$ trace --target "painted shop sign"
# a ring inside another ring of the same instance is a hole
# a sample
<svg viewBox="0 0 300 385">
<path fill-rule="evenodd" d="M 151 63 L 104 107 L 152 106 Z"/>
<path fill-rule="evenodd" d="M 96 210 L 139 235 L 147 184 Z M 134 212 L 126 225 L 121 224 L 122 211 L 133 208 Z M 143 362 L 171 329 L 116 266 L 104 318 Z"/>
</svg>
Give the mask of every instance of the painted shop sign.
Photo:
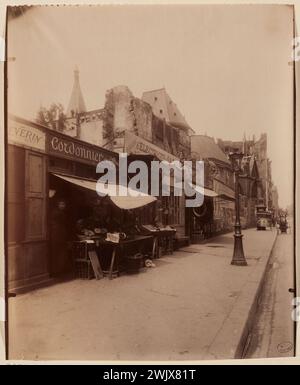
<svg viewBox="0 0 300 385">
<path fill-rule="evenodd" d="M 125 151 L 129 154 L 147 154 L 156 156 L 160 160 L 164 160 L 170 163 L 176 160 L 180 159 L 164 150 L 153 144 L 129 132 L 125 132 Z"/>
<path fill-rule="evenodd" d="M 33 126 L 10 119 L 8 121 L 8 143 L 27 147 L 39 150 L 45 152 L 46 134 L 41 130 Z"/>
<path fill-rule="evenodd" d="M 108 152 L 102 149 L 97 149 L 97 147 L 86 145 L 77 141 L 67 138 L 64 136 L 57 135 L 53 133 L 48 133 L 48 153 L 51 154 L 56 155 L 73 160 L 82 161 L 89 163 L 96 164 L 103 160 L 110 160 L 116 163 L 117 161 L 117 154 L 114 156 Z"/>
</svg>

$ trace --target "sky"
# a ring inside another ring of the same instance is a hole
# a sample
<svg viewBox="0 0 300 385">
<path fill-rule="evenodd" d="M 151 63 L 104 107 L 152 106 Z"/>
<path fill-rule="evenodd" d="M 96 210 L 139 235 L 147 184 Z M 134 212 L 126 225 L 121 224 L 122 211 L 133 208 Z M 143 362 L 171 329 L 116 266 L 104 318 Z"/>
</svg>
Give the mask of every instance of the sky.
<svg viewBox="0 0 300 385">
<path fill-rule="evenodd" d="M 180 5 L 122 6 L 34 7 L 23 16 L 8 22 L 8 110 L 16 115 L 33 120 L 40 106 L 48 106 L 53 102 L 60 102 L 67 108 L 72 89 L 74 68 L 78 66 L 82 91 L 88 110 L 104 107 L 106 91 L 114 86 L 126 84 L 137 98 L 145 91 L 164 87 L 196 133 L 229 140 L 242 140 L 245 134 L 247 138 L 258 137 L 265 131 L 268 135 L 268 153 L 272 163 L 273 179 L 279 190 L 279 203 L 283 207 L 291 203 L 293 180 L 292 164 L 293 154 L 293 67 L 291 61 L 293 30 L 291 6 Z"/>
</svg>

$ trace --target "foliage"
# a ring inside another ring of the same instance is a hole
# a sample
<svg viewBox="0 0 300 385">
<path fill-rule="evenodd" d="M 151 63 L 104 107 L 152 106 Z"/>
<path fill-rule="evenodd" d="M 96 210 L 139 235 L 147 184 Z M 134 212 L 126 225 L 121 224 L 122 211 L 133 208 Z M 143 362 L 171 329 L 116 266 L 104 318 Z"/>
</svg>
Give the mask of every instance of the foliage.
<svg viewBox="0 0 300 385">
<path fill-rule="evenodd" d="M 65 128 L 66 114 L 64 113 L 64 109 L 62 105 L 59 103 L 52 103 L 50 107 L 48 109 L 44 107 L 40 107 L 40 108 L 37 114 L 37 120 L 36 118 L 37 123 L 44 125 L 54 130 L 61 131 Z"/>
</svg>

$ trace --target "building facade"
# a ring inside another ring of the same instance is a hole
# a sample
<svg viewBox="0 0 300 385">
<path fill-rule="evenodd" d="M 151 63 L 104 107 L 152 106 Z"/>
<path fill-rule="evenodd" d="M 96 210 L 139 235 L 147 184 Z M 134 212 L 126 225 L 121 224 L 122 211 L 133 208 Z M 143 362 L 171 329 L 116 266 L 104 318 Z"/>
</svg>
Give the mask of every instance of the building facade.
<svg viewBox="0 0 300 385">
<path fill-rule="evenodd" d="M 234 185 L 233 174 L 228 157 L 229 152 L 243 152 L 244 156 L 240 186 L 240 207 L 242 227 L 255 226 L 255 204 L 264 203 L 270 208 L 275 207 L 276 194 L 271 175 L 271 163 L 267 156 L 267 136 L 263 133 L 259 140 L 253 140 L 231 141 L 215 140 L 205 135 L 196 135 L 175 103 L 164 88 L 144 92 L 141 98 L 135 97 L 127 86 L 116 86 L 106 91 L 104 107 L 91 111 L 87 111 L 80 86 L 78 69 L 74 71 L 74 83 L 66 116 L 60 110 L 56 121 L 57 127 L 52 123 L 53 129 L 62 130 L 64 134 L 117 153 L 126 153 L 134 159 L 140 158 L 147 161 L 150 168 L 149 159 L 162 161 L 205 160 L 205 203 L 201 209 L 185 210 L 185 197 L 176 197 L 172 185 L 170 196 L 158 196 L 156 218 L 158 222 L 175 227 L 179 237 L 189 236 L 196 239 L 202 239 L 218 233 L 232 230 L 234 223 Z"/>
<path fill-rule="evenodd" d="M 262 181 L 261 181 L 255 156 L 256 155 L 247 155 L 242 158 L 241 174 L 239 180 L 240 186 L 240 190 L 242 198 L 241 206 L 242 218 L 241 216 L 242 224 L 246 227 L 252 227 L 256 226 L 256 207 L 263 199 L 263 192 Z"/>
<path fill-rule="evenodd" d="M 8 286 L 10 291 L 19 291 L 30 288 L 45 282 L 65 271 L 68 263 L 68 251 L 67 242 L 72 236 L 75 221 L 90 209 L 91 196 L 64 181 L 61 177 L 65 177 L 89 180 L 95 180 L 100 176 L 96 174 L 96 166 L 100 160 L 109 160 L 118 165 L 118 154 L 82 141 L 36 123 L 13 116 L 9 116 L 7 127 L 8 138 L 7 149 L 7 184 L 6 188 L 7 194 L 7 243 L 8 265 Z M 59 205 L 63 202 L 64 206 L 60 209 Z"/>
<path fill-rule="evenodd" d="M 210 216 L 204 218 L 199 217 L 194 211 L 194 227 L 203 227 L 206 233 L 202 234 L 204 238 L 223 232 L 232 231 L 234 223 L 235 208 L 234 205 L 234 180 L 231 165 L 226 155 L 215 142 L 213 138 L 206 135 L 193 135 L 191 138 L 191 148 L 193 160 L 203 160 L 205 163 L 205 187 L 215 192 L 217 196 L 213 198 L 206 197 L 206 203 L 209 208 Z M 209 233 L 205 230 L 209 226 Z"/>
<path fill-rule="evenodd" d="M 187 159 L 190 157 L 190 139 L 188 127 L 179 125 L 155 114 L 150 103 L 142 99 L 136 98 L 126 86 L 119 86 L 107 91 L 105 107 L 107 120 L 105 125 L 108 138 L 106 142 L 110 149 L 119 152 L 124 152 L 130 155 L 146 155 L 155 157 L 159 161 L 165 160 L 169 162 Z M 185 196 L 178 197 L 174 195 L 174 189 L 171 185 L 171 192 L 170 196 L 162 196 L 158 197 L 157 212 L 157 217 L 158 221 L 165 225 L 170 225 L 176 228 L 178 237 L 185 237 Z M 160 104 L 170 103 L 170 98 L 166 101 L 162 101 L 162 97 L 168 95 L 165 93 L 161 95 Z M 158 98 L 153 91 L 153 101 L 158 103 Z M 180 113 L 177 109 L 177 115 L 180 119 Z"/>
<path fill-rule="evenodd" d="M 78 71 L 75 71 L 73 88 L 65 122 L 64 133 L 73 137 L 118 153 L 126 153 L 130 155 L 151 156 L 160 161 L 165 160 L 171 162 L 177 160 L 190 159 L 190 135 L 192 131 L 177 107 L 164 89 L 145 92 L 141 99 L 134 96 L 127 86 L 118 86 L 106 91 L 104 108 L 93 111 L 86 111 L 85 105 L 80 87 Z M 157 205 L 157 220 L 165 225 L 170 225 L 175 227 L 179 236 L 185 237 L 185 197 L 175 196 L 172 185 L 170 196 L 160 196 Z"/>
<path fill-rule="evenodd" d="M 267 134 L 263 133 L 257 141 L 255 137 L 250 140 L 246 140 L 245 136 L 243 141 L 225 141 L 218 138 L 218 144 L 226 154 L 233 152 L 242 152 L 246 158 L 253 159 L 252 162 L 256 163 L 255 167 L 259 176 L 259 184 L 257 180 L 258 189 L 257 194 L 259 203 L 265 204 L 269 210 L 275 209 L 278 203 L 273 202 L 273 198 L 276 201 L 276 193 L 274 196 L 273 193 L 274 188 L 276 189 L 272 179 L 272 167 L 271 162 L 268 156 Z"/>
</svg>

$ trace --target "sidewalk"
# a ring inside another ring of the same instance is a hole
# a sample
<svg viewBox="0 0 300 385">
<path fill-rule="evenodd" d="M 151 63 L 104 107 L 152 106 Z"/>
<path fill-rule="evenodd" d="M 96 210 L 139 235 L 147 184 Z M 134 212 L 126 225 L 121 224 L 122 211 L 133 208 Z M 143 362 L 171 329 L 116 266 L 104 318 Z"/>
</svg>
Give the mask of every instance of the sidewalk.
<svg viewBox="0 0 300 385">
<path fill-rule="evenodd" d="M 253 315 L 253 307 L 276 235 L 275 231 L 258 231 L 251 229 L 244 231 L 244 248 L 249 267 L 238 267 L 230 265 L 233 247 L 233 234 L 223 235 L 213 239 L 211 243 L 190 246 L 155 261 L 156 268 L 146 269 L 138 275 L 125 275 L 111 281 L 107 279 L 86 281 L 76 280 L 41 289 L 10 299 L 10 359 L 41 359 L 138 360 L 189 360 L 233 358 L 241 355 L 241 350 L 247 338 L 247 322 Z"/>
</svg>

